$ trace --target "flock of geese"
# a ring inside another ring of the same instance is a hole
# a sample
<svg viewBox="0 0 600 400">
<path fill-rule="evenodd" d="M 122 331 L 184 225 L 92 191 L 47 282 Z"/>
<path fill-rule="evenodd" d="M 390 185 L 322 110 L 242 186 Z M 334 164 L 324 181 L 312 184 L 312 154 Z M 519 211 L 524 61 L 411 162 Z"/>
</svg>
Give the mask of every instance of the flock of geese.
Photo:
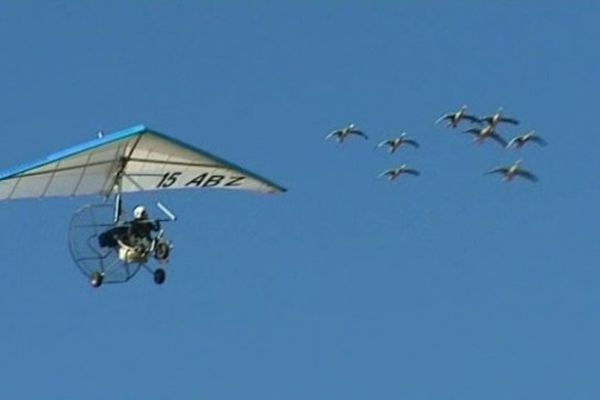
<svg viewBox="0 0 600 400">
<path fill-rule="evenodd" d="M 501 107 L 493 114 L 482 117 L 471 115 L 466 112 L 467 106 L 463 105 L 459 110 L 442 115 L 433 125 L 437 125 L 441 122 L 446 122 L 448 128 L 457 128 L 464 121 L 478 125 L 463 131 L 474 136 L 473 141 L 480 144 L 487 139 L 491 139 L 506 149 L 521 148 L 530 143 L 535 143 L 540 146 L 546 146 L 547 142 L 532 129 L 507 141 L 498 133 L 497 128 L 500 123 L 518 125 L 520 121 L 505 116 Z M 504 181 L 510 181 L 517 176 L 534 183 L 539 179 L 532 172 L 521 167 L 522 160 L 518 160 L 510 165 L 499 166 L 488 171 L 487 174 L 501 174 Z M 419 142 L 409 138 L 403 131 L 399 136 L 381 141 L 375 148 L 387 147 L 390 153 L 394 153 L 403 146 L 419 147 Z M 361 137 L 368 140 L 367 135 L 353 124 L 349 124 L 348 126 L 334 130 L 326 136 L 325 141 L 334 138 L 341 144 L 350 137 Z M 391 181 L 404 174 L 418 176 L 421 172 L 405 164 L 388 169 L 379 174 L 379 178 L 386 177 Z"/>
</svg>

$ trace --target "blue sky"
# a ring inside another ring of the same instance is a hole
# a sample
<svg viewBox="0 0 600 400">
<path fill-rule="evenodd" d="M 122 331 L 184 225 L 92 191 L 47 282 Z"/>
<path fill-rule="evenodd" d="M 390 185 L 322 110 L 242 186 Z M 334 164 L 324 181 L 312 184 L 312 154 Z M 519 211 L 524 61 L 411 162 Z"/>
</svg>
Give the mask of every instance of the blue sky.
<svg viewBox="0 0 600 400">
<path fill-rule="evenodd" d="M 144 272 L 127 284 L 92 289 L 70 260 L 66 244 L 69 219 L 77 208 L 98 198 L 7 201 L 0 209 L 3 263 L 0 269 L 0 397 L 30 399 L 182 398 L 239 399 L 598 399 L 600 390 L 596 372 L 600 354 L 598 208 L 600 203 L 597 119 L 599 4 L 595 2 L 438 2 L 138 2 L 5 2 L 0 2 L 0 88 L 2 169 L 96 137 L 96 130 L 111 132 L 141 123 L 244 166 L 290 189 L 283 196 L 263 196 L 247 193 L 183 191 L 127 198 L 127 205 L 163 199 L 181 218 L 167 232 L 175 244 L 166 285 L 158 288 Z M 464 104 L 475 114 L 489 114 L 501 106 L 522 124 L 500 130 L 507 137 L 535 128 L 550 144 L 507 152 L 491 142 L 477 147 L 467 136 L 432 124 L 440 115 Z M 536 185 L 520 180 L 506 185 L 484 171 L 519 158 L 541 178 Z M 421 149 L 402 149 L 394 156 L 372 150 L 377 141 L 405 131 L 421 143 Z M 322 140 L 329 131 L 353 121 L 371 136 L 370 141 L 352 140 L 342 146 Z M 382 170 L 403 162 L 413 164 L 423 175 L 389 183 L 375 178 Z"/>
</svg>

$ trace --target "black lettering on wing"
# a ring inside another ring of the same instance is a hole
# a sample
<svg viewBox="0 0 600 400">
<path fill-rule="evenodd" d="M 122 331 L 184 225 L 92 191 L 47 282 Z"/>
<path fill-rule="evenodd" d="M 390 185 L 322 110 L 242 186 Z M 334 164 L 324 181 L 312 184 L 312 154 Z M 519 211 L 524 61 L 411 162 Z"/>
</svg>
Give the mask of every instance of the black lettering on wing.
<svg viewBox="0 0 600 400">
<path fill-rule="evenodd" d="M 220 175 L 212 175 L 206 180 L 202 186 L 205 187 L 213 187 L 219 185 L 225 177 L 226 176 Z"/>
<path fill-rule="evenodd" d="M 246 178 L 243 176 L 238 176 L 236 177 L 229 177 L 229 180 L 223 185 L 229 187 L 241 186 L 241 181 L 242 181 Z"/>
<path fill-rule="evenodd" d="M 166 172 L 162 177 L 160 181 L 157 186 L 157 188 L 166 188 L 170 187 L 174 184 L 175 184 L 178 178 L 182 173 L 183 172 L 171 172 L 173 173 Z"/>
<path fill-rule="evenodd" d="M 186 187 L 191 186 L 193 185 L 197 187 L 202 185 L 203 181 L 204 181 L 208 174 L 206 173 L 204 173 L 199 175 L 185 184 Z"/>
</svg>

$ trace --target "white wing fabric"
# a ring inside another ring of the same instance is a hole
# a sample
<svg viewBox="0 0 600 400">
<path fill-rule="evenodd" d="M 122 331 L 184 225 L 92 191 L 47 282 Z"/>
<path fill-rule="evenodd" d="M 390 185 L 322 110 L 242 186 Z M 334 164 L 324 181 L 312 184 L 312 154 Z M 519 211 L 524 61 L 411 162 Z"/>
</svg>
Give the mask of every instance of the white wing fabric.
<svg viewBox="0 0 600 400">
<path fill-rule="evenodd" d="M 264 193 L 285 192 L 284 188 L 260 176 L 213 155 L 143 126 L 138 125 L 53 154 L 39 161 L 17 167 L 0 173 L 0 200 L 23 198 L 36 198 L 56 196 L 109 195 L 120 189 L 123 192 L 187 188 L 191 189 L 211 188 L 254 191 Z"/>
</svg>

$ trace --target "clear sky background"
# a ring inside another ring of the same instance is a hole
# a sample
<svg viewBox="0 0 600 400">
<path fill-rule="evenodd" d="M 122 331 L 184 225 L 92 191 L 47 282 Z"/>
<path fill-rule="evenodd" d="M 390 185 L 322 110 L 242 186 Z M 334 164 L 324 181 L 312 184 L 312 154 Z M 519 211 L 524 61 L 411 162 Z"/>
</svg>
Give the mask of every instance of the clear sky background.
<svg viewBox="0 0 600 400">
<path fill-rule="evenodd" d="M 141 123 L 220 156 L 267 177 L 290 189 L 281 197 L 222 191 L 183 191 L 128 197 L 126 207 L 160 198 L 181 217 L 167 229 L 175 245 L 165 285 L 158 287 L 143 271 L 128 283 L 92 289 L 71 261 L 67 247 L 68 222 L 75 209 L 98 198 L 26 200 L 2 203 L 0 296 L 0 399 L 33 399 L 368 399 L 600 399 L 598 369 L 600 356 L 599 181 L 600 171 L 598 119 L 600 2 L 517 1 L 289 2 L 1 1 L 0 6 L 0 168 L 7 168 L 94 138 L 97 130 L 115 131 Z M 533 128 L 550 143 L 507 152 L 494 143 L 473 144 L 469 136 L 433 123 L 440 115 L 464 104 L 475 114 L 490 114 L 501 106 L 522 125 L 498 128 L 507 138 Z M 507 185 L 484 171 L 519 158 L 541 178 L 538 184 L 518 180 Z M 377 142 L 405 130 L 422 144 L 391 155 L 373 149 Z M 367 141 L 357 138 L 342 145 L 322 140 L 329 131 L 353 121 L 372 137 Z M 389 182 L 375 178 L 381 171 L 404 161 L 421 170 L 423 175 Z"/>
</svg>

